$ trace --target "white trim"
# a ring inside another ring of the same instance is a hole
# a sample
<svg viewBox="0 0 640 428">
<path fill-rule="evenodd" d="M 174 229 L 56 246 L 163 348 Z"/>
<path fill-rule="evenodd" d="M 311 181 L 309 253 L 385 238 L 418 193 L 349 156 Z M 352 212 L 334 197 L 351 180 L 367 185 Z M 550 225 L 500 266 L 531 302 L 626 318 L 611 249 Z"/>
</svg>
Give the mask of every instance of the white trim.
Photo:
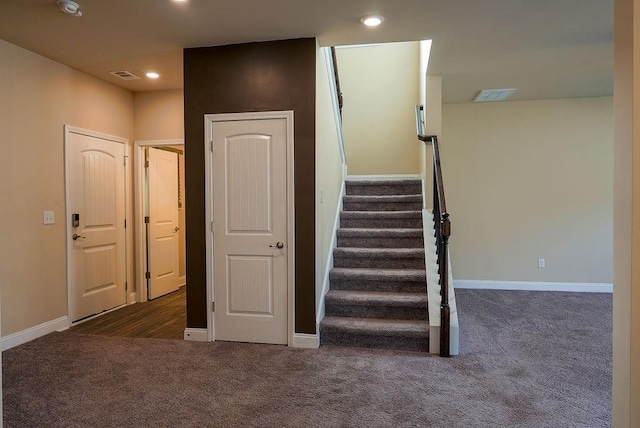
<svg viewBox="0 0 640 428">
<path fill-rule="evenodd" d="M 528 291 L 549 291 L 572 292 L 601 293 L 613 293 L 613 284 L 607 283 L 579 283 L 557 282 L 542 282 L 520 281 L 503 281 L 481 280 L 454 280 L 454 286 L 458 289 L 476 289 L 499 290 Z"/>
<path fill-rule="evenodd" d="M 340 213 L 342 211 L 346 185 L 343 179 L 342 183 L 335 215 L 332 234 L 332 238 L 328 249 L 327 260 L 324 271 L 322 289 L 319 302 L 317 302 L 316 311 L 317 315 L 316 322 L 316 331 L 319 332 L 319 326 L 325 315 L 325 297 L 330 288 L 330 272 L 333 267 L 333 254 L 337 244 L 337 232 L 340 226 Z"/>
<path fill-rule="evenodd" d="M 69 221 L 70 217 L 69 207 L 70 203 L 70 184 L 69 167 L 70 157 L 69 134 L 77 134 L 119 143 L 124 145 L 124 188 L 125 220 L 133 218 L 130 205 L 128 202 L 129 197 L 130 175 L 127 161 L 129 156 L 130 150 L 129 140 L 125 138 L 102 133 L 72 126 L 66 124 L 63 126 L 64 132 L 64 147 L 65 213 L 64 217 L 65 221 L 66 250 L 65 254 L 66 262 L 67 308 L 67 317 L 70 317 L 70 311 L 72 304 L 72 296 L 70 279 L 71 275 L 71 260 L 70 256 L 73 246 Z M 126 226 L 125 231 L 125 280 L 128 285 L 133 283 L 132 273 L 129 268 L 129 257 L 131 253 L 133 245 L 129 232 L 130 228 Z M 125 288 L 125 303 L 128 303 L 129 295 Z"/>
<path fill-rule="evenodd" d="M 179 277 L 179 287 L 185 286 L 186 284 L 186 275 L 184 275 Z"/>
<path fill-rule="evenodd" d="M 294 113 L 291 109 L 287 111 L 274 111 L 216 114 L 204 114 L 205 139 L 204 143 L 205 171 L 205 227 L 209 229 L 213 219 L 213 199 L 212 194 L 213 186 L 213 163 L 211 146 L 213 139 L 213 123 L 218 122 L 249 120 L 286 119 L 287 132 L 287 216 L 288 298 L 288 346 L 293 346 L 295 327 L 295 208 L 294 157 Z M 211 309 L 211 304 L 214 300 L 213 263 L 213 230 L 208 230 L 206 241 L 206 280 L 208 341 L 215 341 L 215 318 Z"/>
<path fill-rule="evenodd" d="M 65 316 L 52 320 L 30 328 L 2 337 L 1 341 L 2 351 L 3 351 L 28 342 L 53 332 L 65 330 L 69 328 L 69 318 L 65 314 Z"/>
<path fill-rule="evenodd" d="M 208 329 L 204 328 L 185 328 L 184 335 L 184 340 L 187 341 L 204 342 L 208 342 Z"/>
<path fill-rule="evenodd" d="M 389 175 L 347 175 L 346 179 L 352 181 L 366 181 L 395 180 L 418 180 L 422 178 L 420 174 L 391 174 Z"/>
<path fill-rule="evenodd" d="M 135 213 L 133 217 L 133 222 L 135 226 L 135 234 L 134 243 L 136 252 L 135 273 L 136 293 L 136 300 L 139 302 L 146 302 L 148 298 L 145 275 L 146 268 L 145 261 L 147 258 L 147 248 L 145 244 L 145 233 L 146 229 L 144 221 L 144 158 L 143 149 L 147 147 L 184 145 L 184 140 L 180 139 L 173 139 L 169 140 L 140 140 L 134 141 L 133 158 L 134 156 L 134 197 Z"/>
<path fill-rule="evenodd" d="M 318 334 L 312 334 L 294 333 L 292 343 L 292 347 L 296 348 L 300 348 L 315 349 L 319 348 L 320 340 Z"/>
</svg>

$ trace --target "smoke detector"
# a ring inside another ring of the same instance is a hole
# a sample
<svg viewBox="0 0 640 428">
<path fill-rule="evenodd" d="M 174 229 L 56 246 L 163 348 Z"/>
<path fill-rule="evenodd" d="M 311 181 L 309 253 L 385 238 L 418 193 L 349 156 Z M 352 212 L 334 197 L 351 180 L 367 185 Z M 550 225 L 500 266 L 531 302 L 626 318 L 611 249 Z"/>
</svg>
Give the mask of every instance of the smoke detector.
<svg viewBox="0 0 640 428">
<path fill-rule="evenodd" d="M 60 10 L 64 13 L 73 16 L 77 17 L 81 17 L 82 15 L 79 4 L 73 1 L 69 0 L 57 0 L 57 4 Z"/>
</svg>

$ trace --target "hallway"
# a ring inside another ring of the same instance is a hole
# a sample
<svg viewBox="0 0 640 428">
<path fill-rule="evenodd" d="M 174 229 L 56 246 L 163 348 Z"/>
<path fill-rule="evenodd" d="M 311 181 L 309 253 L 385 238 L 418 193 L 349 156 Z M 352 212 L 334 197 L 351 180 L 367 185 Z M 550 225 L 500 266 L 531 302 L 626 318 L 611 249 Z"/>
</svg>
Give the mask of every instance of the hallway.
<svg viewBox="0 0 640 428">
<path fill-rule="evenodd" d="M 186 284 L 177 291 L 151 301 L 133 304 L 105 314 L 72 327 L 68 330 L 75 333 L 120 337 L 175 339 L 183 339 L 186 325 Z"/>
</svg>

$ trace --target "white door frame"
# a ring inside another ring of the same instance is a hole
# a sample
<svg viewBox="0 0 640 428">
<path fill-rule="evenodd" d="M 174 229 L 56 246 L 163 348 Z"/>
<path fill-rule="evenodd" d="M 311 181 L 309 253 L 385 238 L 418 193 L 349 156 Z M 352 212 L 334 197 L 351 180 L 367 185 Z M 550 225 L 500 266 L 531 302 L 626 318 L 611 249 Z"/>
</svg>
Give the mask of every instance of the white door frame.
<svg viewBox="0 0 640 428">
<path fill-rule="evenodd" d="M 215 328 L 212 307 L 214 300 L 213 251 L 213 172 L 213 144 L 212 127 L 215 122 L 278 119 L 286 119 L 287 139 L 286 145 L 287 153 L 287 187 L 286 191 L 287 197 L 287 262 L 288 270 L 287 274 L 288 290 L 288 346 L 293 346 L 293 337 L 295 329 L 295 223 L 294 184 L 294 116 L 293 111 L 270 111 L 268 112 L 257 112 L 218 114 L 208 114 L 204 115 L 205 137 L 205 214 L 207 231 L 206 238 L 206 264 L 207 330 L 208 341 L 215 341 Z"/>
<path fill-rule="evenodd" d="M 136 290 L 135 294 L 138 302 L 144 302 L 148 300 L 148 292 L 145 279 L 147 253 L 144 217 L 144 206 L 145 184 L 144 177 L 145 163 L 144 148 L 151 147 L 184 145 L 184 139 L 177 139 L 175 140 L 148 140 L 134 141 L 134 172 L 135 182 L 134 186 L 135 198 L 135 215 L 134 219 L 135 225 L 135 238 L 136 260 L 135 276 L 136 280 Z"/>
<path fill-rule="evenodd" d="M 71 271 L 71 259 L 70 255 L 74 244 L 70 238 L 72 231 L 70 225 L 70 176 L 69 172 L 70 158 L 70 148 L 69 146 L 70 134 L 76 134 L 103 139 L 123 144 L 124 146 L 125 179 L 124 183 L 125 213 L 125 222 L 132 218 L 131 207 L 129 201 L 130 194 L 129 190 L 130 182 L 130 176 L 128 159 L 130 151 L 130 144 L 128 139 L 85 129 L 68 125 L 64 125 L 64 148 L 65 154 L 64 160 L 65 182 L 65 210 L 64 219 L 65 223 L 66 257 L 67 309 L 67 314 L 70 324 L 75 324 L 70 321 L 70 312 L 72 296 L 70 279 L 72 274 Z M 129 264 L 129 258 L 132 253 L 131 227 L 127 224 L 125 231 L 125 270 L 126 292 L 126 304 L 135 303 L 135 295 L 130 291 L 133 284 L 133 276 Z M 100 314 L 101 315 L 111 311 L 106 311 Z"/>
</svg>

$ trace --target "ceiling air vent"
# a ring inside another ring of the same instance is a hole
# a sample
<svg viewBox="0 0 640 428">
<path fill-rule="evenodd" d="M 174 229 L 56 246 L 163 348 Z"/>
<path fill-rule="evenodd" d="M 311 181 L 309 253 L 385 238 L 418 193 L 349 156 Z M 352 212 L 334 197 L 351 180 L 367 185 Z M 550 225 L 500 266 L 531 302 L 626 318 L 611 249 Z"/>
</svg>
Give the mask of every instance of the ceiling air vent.
<svg viewBox="0 0 640 428">
<path fill-rule="evenodd" d="M 113 71 L 109 73 L 120 78 L 124 80 L 137 80 L 141 78 L 127 71 Z"/>
<path fill-rule="evenodd" d="M 510 88 L 506 89 L 491 89 L 481 90 L 474 100 L 476 102 L 502 101 L 509 97 L 512 93 L 516 91 L 516 88 Z"/>
</svg>

